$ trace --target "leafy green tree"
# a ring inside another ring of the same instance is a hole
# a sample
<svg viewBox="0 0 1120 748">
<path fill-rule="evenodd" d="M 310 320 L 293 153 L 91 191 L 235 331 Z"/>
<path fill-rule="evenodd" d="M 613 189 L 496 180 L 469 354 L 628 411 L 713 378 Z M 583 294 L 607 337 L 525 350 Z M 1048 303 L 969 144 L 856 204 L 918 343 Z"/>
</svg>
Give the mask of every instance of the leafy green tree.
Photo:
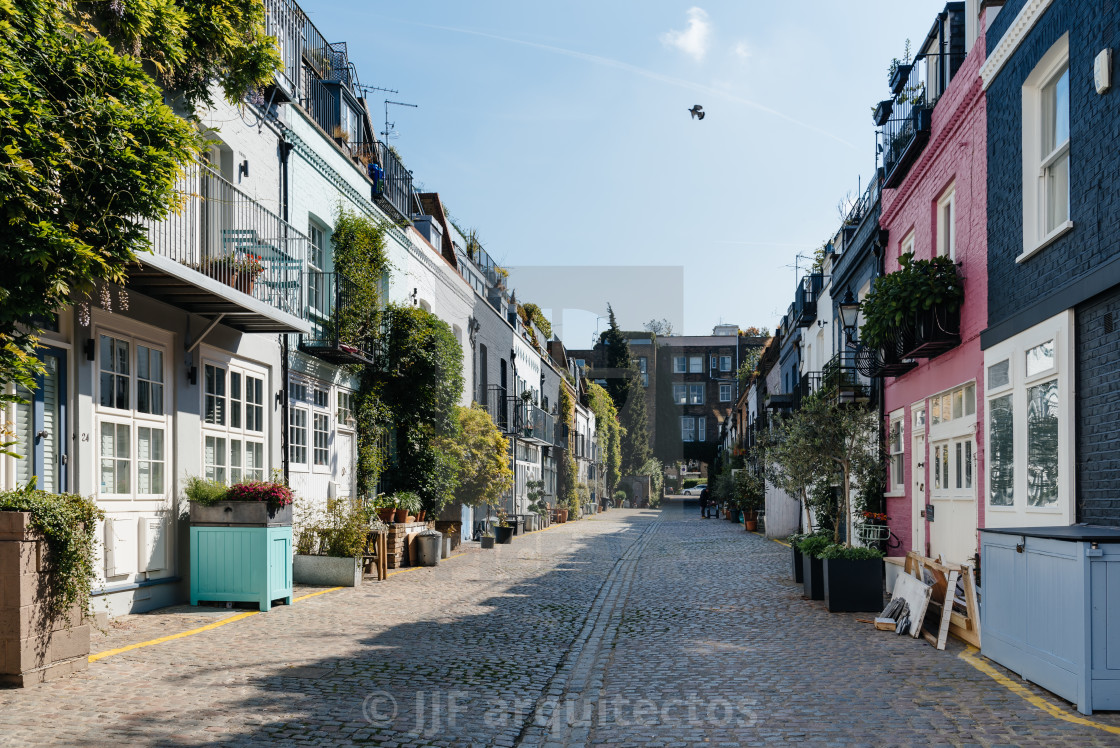
<svg viewBox="0 0 1120 748">
<path fill-rule="evenodd" d="M 604 347 L 604 366 L 606 370 L 606 388 L 617 410 L 622 413 L 633 386 L 632 360 L 628 341 L 619 327 L 612 307 L 608 304 L 609 327 L 601 336 L 601 342 Z"/>
<path fill-rule="evenodd" d="M 436 512 L 452 500 L 458 474 L 456 442 L 460 435 L 456 406 L 463 384 L 461 347 L 448 324 L 422 308 L 393 305 L 388 308 L 389 328 L 386 344 L 387 376 L 382 390 L 396 429 L 397 460 L 394 475 L 394 484 L 398 489 L 412 491 L 420 495 L 426 510 Z"/>
<path fill-rule="evenodd" d="M 596 414 L 596 429 L 600 445 L 604 455 L 606 490 L 608 495 L 612 494 L 622 475 L 621 470 L 622 461 L 621 452 L 621 429 L 617 411 L 607 391 L 601 386 L 591 382 L 588 389 L 591 410 Z"/>
<path fill-rule="evenodd" d="M 649 435 L 644 388 L 635 387 L 626 401 L 620 415 L 620 420 L 622 427 L 621 452 L 623 473 L 629 475 L 640 475 L 643 468 L 653 457 Z M 635 377 L 638 372 L 634 369 Z"/>
<path fill-rule="evenodd" d="M 514 475 L 509 463 L 509 441 L 502 435 L 483 406 L 476 404 L 471 407 L 457 407 L 456 412 L 459 423 L 461 436 L 458 442 L 458 484 L 457 495 L 464 503 L 476 505 L 498 505 L 503 494 L 511 488 L 514 482 Z"/>
<path fill-rule="evenodd" d="M 6 229 L 1 256 L 6 270 L 0 285 L 0 379 L 31 386 L 39 366 L 34 354 L 41 321 L 66 304 L 89 297 L 100 283 L 123 284 L 128 264 L 149 245 L 144 222 L 163 219 L 176 202 L 174 187 L 183 165 L 196 157 L 202 142 L 197 127 L 165 106 L 163 86 L 189 118 L 195 104 L 208 103 L 211 83 L 217 83 L 232 102 L 266 82 L 280 63 L 274 40 L 264 33 L 264 10 L 260 0 L 137 0 L 124 3 L 105 0 L 82 4 L 64 0 L 3 0 L 0 4 L 0 114 L 0 209 Z"/>
</svg>

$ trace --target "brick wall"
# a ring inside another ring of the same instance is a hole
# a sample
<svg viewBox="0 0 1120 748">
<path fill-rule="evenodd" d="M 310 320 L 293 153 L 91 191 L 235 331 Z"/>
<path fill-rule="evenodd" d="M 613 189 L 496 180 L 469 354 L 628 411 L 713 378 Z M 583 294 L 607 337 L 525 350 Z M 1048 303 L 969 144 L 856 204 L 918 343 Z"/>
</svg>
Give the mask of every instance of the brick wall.
<svg viewBox="0 0 1120 748">
<path fill-rule="evenodd" d="M 1120 48 L 1120 12 L 1114 3 L 1054 0 L 987 90 L 988 122 L 988 197 L 989 309 L 991 326 L 1029 310 L 1051 294 L 1061 294 L 1068 307 L 1086 299 L 1076 289 L 1064 290 L 1062 286 L 1093 271 L 1098 264 L 1115 256 L 1120 232 L 1120 151 L 1115 145 L 1120 136 L 1120 96 L 1116 86 L 1117 63 L 1113 61 L 1113 88 L 1102 96 L 1096 93 L 1093 80 L 1093 60 L 1104 47 Z M 1014 260 L 1023 251 L 1022 158 L 1022 83 L 1048 49 L 1068 30 L 1070 55 L 1070 216 L 1075 228 L 1023 263 Z M 988 50 L 992 50 L 1024 4 L 1024 0 L 1008 0 L 987 35 Z M 985 339 L 987 347 L 1041 320 L 1024 319 L 1020 325 L 1002 330 L 998 339 Z"/>
<path fill-rule="evenodd" d="M 1096 298 L 1076 309 L 1077 390 L 1077 405 L 1078 413 L 1076 458 L 1077 520 L 1085 523 L 1120 526 L 1120 444 L 1120 399 L 1116 395 L 1116 367 L 1120 354 L 1120 288 Z"/>
</svg>

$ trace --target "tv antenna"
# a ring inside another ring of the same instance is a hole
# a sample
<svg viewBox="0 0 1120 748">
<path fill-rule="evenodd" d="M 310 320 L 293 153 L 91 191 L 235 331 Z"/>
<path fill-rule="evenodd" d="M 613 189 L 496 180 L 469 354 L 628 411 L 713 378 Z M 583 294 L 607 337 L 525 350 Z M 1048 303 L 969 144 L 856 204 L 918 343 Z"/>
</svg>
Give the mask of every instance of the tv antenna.
<svg viewBox="0 0 1120 748">
<path fill-rule="evenodd" d="M 400 92 L 398 90 L 381 87 L 361 85 L 356 86 L 362 94 L 378 91 L 386 92 L 396 94 Z"/>
<path fill-rule="evenodd" d="M 395 127 L 395 123 L 391 123 L 389 120 L 389 106 L 392 105 L 409 107 L 414 108 L 418 108 L 418 105 L 402 102 L 387 100 L 385 100 L 385 129 L 382 134 L 387 144 L 391 133 Z"/>
</svg>

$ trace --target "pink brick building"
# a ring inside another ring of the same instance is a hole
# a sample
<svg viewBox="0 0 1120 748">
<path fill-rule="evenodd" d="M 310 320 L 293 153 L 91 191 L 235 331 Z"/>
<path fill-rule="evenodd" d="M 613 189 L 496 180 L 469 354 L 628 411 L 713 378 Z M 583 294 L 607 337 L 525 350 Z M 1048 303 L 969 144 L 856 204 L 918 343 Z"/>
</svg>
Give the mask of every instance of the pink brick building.
<svg viewBox="0 0 1120 748">
<path fill-rule="evenodd" d="M 985 59 L 984 11 L 966 34 L 964 12 L 953 13 L 947 5 L 921 48 L 909 84 L 895 99 L 895 117 L 903 108 L 903 125 L 884 127 L 885 178 L 880 225 L 890 233 L 883 264 L 886 274 L 898 270 L 900 254 L 911 251 L 918 260 L 946 254 L 956 261 L 966 292 L 960 315 L 959 344 L 951 334 L 938 350 L 912 357 L 917 365 L 909 371 L 885 380 L 885 419 L 890 465 L 886 503 L 890 528 L 901 542 L 889 555 L 903 555 L 910 550 L 956 562 L 970 561 L 977 551 L 977 528 L 983 526 L 983 358 L 979 336 L 987 321 L 986 190 L 986 104 L 978 72 Z M 925 112 L 913 112 L 914 91 L 923 95 Z"/>
</svg>

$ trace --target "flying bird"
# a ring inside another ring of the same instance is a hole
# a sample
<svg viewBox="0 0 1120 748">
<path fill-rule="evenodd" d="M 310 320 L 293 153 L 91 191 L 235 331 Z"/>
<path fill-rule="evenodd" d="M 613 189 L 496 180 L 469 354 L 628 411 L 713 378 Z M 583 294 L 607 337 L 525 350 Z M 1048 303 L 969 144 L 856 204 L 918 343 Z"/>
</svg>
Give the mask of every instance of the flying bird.
<svg viewBox="0 0 1120 748">
<path fill-rule="evenodd" d="M 692 108 L 687 110 L 694 119 L 704 120 L 705 115 L 702 105 L 694 105 Z"/>
</svg>

